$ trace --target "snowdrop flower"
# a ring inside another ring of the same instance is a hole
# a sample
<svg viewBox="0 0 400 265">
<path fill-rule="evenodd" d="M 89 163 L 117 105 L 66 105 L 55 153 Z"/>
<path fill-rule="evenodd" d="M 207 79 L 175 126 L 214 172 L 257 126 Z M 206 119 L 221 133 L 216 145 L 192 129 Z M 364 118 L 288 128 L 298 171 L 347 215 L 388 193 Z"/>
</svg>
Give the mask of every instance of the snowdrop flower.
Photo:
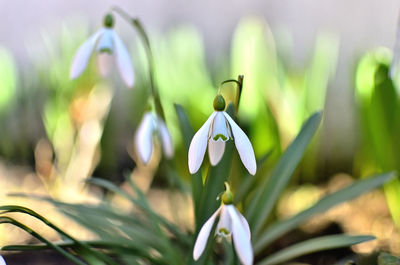
<svg viewBox="0 0 400 265">
<path fill-rule="evenodd" d="M 70 78 L 75 79 L 80 76 L 87 66 L 90 58 L 94 50 L 99 53 L 107 53 L 114 56 L 120 75 L 124 82 L 128 87 L 132 87 L 134 82 L 134 75 L 133 66 L 131 62 L 129 52 L 113 28 L 114 20 L 111 14 L 107 14 L 104 20 L 104 27 L 100 29 L 81 45 L 74 57 L 70 70 Z"/>
<path fill-rule="evenodd" d="M 6 265 L 6 263 L 3 257 L 0 255 L 0 265 Z"/>
<path fill-rule="evenodd" d="M 253 264 L 253 252 L 251 242 L 251 235 L 249 226 L 247 221 L 233 205 L 233 197 L 228 185 L 226 183 L 227 189 L 222 196 L 222 204 L 217 210 L 204 224 L 200 230 L 195 243 L 193 253 L 193 258 L 195 261 L 199 259 L 204 250 L 216 218 L 219 216 L 219 220 L 217 225 L 216 232 L 217 236 L 227 237 L 232 235 L 235 250 L 242 264 L 247 265 Z"/>
<path fill-rule="evenodd" d="M 216 166 L 222 158 L 225 148 L 225 142 L 233 138 L 241 160 L 250 174 L 255 175 L 257 167 L 254 152 L 251 143 L 246 135 L 228 114 L 224 111 L 225 107 L 225 101 L 222 95 L 217 95 L 214 101 L 214 111 L 203 125 L 194 136 L 189 147 L 188 158 L 189 170 L 192 175 L 197 172 L 201 166 L 208 143 L 208 152 L 211 165 Z"/>
<path fill-rule="evenodd" d="M 135 136 L 135 143 L 136 149 L 143 164 L 147 164 L 151 157 L 153 150 L 153 136 L 157 135 L 161 141 L 162 146 L 165 156 L 169 158 L 173 156 L 174 150 L 172 140 L 167 127 L 163 120 L 150 112 L 146 112 L 140 124 Z"/>
</svg>

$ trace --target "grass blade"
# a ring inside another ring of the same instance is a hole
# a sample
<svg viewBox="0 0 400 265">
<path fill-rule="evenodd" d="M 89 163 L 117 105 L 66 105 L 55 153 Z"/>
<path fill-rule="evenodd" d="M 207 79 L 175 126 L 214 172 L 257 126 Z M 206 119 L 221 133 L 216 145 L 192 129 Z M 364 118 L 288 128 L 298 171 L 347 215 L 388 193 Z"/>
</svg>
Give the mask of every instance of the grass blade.
<svg viewBox="0 0 400 265">
<path fill-rule="evenodd" d="M 7 205 L 5 206 L 0 206 L 1 215 L 2 214 L 6 213 L 17 212 L 27 214 L 37 219 L 38 219 L 48 226 L 56 231 L 61 235 L 67 238 L 73 242 L 88 254 L 93 256 L 106 262 L 109 264 L 118 265 L 118 264 L 106 255 L 103 254 L 103 253 L 92 250 L 89 246 L 76 239 L 60 228 L 55 225 L 47 219 L 34 211 L 28 208 L 20 206 L 11 205 Z"/>
<path fill-rule="evenodd" d="M 263 250 L 270 243 L 292 229 L 293 229 L 309 218 L 315 215 L 326 211 L 330 208 L 341 203 L 355 198 L 365 193 L 382 185 L 395 177 L 395 173 L 388 173 L 386 174 L 377 175 L 365 180 L 360 180 L 345 188 L 326 196 L 309 208 L 290 218 L 276 223 L 272 225 L 264 232 L 262 234 L 254 244 L 254 251 L 256 254 Z"/>
<path fill-rule="evenodd" d="M 315 133 L 320 123 L 322 116 L 322 112 L 317 112 L 310 117 L 306 122 L 298 135 L 282 156 L 269 179 L 265 179 L 246 212 L 246 215 L 250 223 L 253 235 L 258 235 L 274 206 L 278 198 L 289 181 L 302 157 L 312 137 Z"/>
<path fill-rule="evenodd" d="M 51 247 L 70 260 L 79 265 L 87 265 L 87 264 L 71 254 L 63 249 L 59 246 L 55 244 L 54 244 L 43 237 L 32 229 L 19 222 L 12 218 L 8 217 L 0 217 L 0 224 L 4 224 L 6 223 L 11 224 L 24 230 L 42 242 L 46 244 Z"/>
<path fill-rule="evenodd" d="M 257 265 L 268 265 L 279 264 L 288 261 L 306 254 L 308 254 L 324 250 L 345 247 L 352 245 L 361 243 L 375 239 L 375 236 L 363 235 L 356 236 L 344 235 L 330 235 L 307 240 L 296 244 L 279 251 L 257 263 Z"/>
<path fill-rule="evenodd" d="M 180 104 L 174 104 L 175 108 L 178 118 L 182 136 L 185 149 L 188 154 L 189 147 L 194 134 L 194 131 L 190 124 L 189 120 L 184 110 Z M 193 200 L 195 216 L 196 226 L 197 228 L 199 225 L 199 216 L 201 195 L 203 190 L 203 183 L 201 171 L 200 169 L 199 171 L 191 176 L 191 181 Z"/>
</svg>

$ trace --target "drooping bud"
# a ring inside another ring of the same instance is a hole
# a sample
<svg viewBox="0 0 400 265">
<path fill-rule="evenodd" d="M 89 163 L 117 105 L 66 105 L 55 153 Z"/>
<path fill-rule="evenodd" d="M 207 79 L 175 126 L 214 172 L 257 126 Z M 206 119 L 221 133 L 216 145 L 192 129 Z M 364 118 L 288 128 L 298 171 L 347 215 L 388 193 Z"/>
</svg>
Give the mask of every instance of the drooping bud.
<svg viewBox="0 0 400 265">
<path fill-rule="evenodd" d="M 233 204 L 233 195 L 230 189 L 229 183 L 225 182 L 226 191 L 223 193 L 221 198 L 223 203 L 224 204 L 226 205 Z"/>
<path fill-rule="evenodd" d="M 114 16 L 113 18 L 112 14 L 108 13 L 104 18 L 104 27 L 108 28 L 112 28 L 114 24 Z"/>
<path fill-rule="evenodd" d="M 225 101 L 222 95 L 218 94 L 215 98 L 213 104 L 214 110 L 217 111 L 222 111 L 224 110 L 226 105 L 225 102 Z"/>
</svg>

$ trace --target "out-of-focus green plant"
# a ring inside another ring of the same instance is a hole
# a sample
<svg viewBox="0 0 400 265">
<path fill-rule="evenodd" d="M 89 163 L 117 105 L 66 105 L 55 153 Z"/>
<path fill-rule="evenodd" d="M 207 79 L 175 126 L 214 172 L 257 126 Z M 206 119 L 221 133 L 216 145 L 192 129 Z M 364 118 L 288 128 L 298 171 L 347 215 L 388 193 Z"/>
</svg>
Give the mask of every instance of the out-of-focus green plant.
<svg viewBox="0 0 400 265">
<path fill-rule="evenodd" d="M 276 42 L 274 37 L 267 23 L 261 18 L 251 17 L 243 19 L 238 25 L 233 36 L 230 58 L 231 70 L 225 73 L 233 77 L 244 74 L 244 80 L 243 101 L 252 103 L 241 105 L 239 112 L 243 126 L 248 129 L 249 135 L 253 142 L 256 155 L 261 156 L 268 150 L 272 150 L 270 161 L 275 161 L 280 155 L 282 150 L 295 135 L 307 117 L 317 110 L 324 109 L 328 85 L 336 70 L 339 42 L 338 38 L 330 34 L 320 34 L 317 38 L 312 55 L 304 70 L 290 67 L 291 41 Z M 180 102 L 187 111 L 188 115 L 195 125 L 199 126 L 207 118 L 210 108 L 208 103 L 214 98 L 216 87 L 229 92 L 223 95 L 231 102 L 235 95 L 229 94 L 230 84 L 220 87 L 213 83 L 212 77 L 216 76 L 225 70 L 216 69 L 216 73 L 211 73 L 207 70 L 204 45 L 200 35 L 195 29 L 188 26 L 180 26 L 162 36 L 154 39 L 155 57 L 157 62 L 156 79 L 159 87 L 162 100 L 166 102 Z M 320 136 L 316 136 L 307 152 L 302 168 L 304 179 L 313 180 L 315 173 L 316 161 L 320 145 Z M 169 124 L 174 141 L 178 148 L 178 156 L 180 160 L 185 155 L 181 153 L 181 141 L 176 123 L 177 118 L 170 104 L 165 104 L 166 118 Z"/>
<path fill-rule="evenodd" d="M 392 55 L 389 49 L 381 47 L 366 53 L 361 59 L 357 67 L 355 97 L 361 122 L 361 134 L 360 145 L 356 163 L 362 176 L 368 175 L 372 172 L 383 172 L 389 170 L 400 170 L 400 143 L 399 139 L 400 131 L 400 122 L 399 95 L 393 82 L 389 75 L 389 69 Z M 384 189 L 390 211 L 397 227 L 400 227 L 400 208 L 398 207 L 400 202 L 400 181 L 396 179 L 384 186 Z"/>
<path fill-rule="evenodd" d="M 3 48 L 0 48 L 0 81 L 1 90 L 0 99 L 0 112 L 4 112 L 4 111 L 9 105 L 13 103 L 12 101 L 15 96 L 16 92 L 17 82 L 17 71 L 16 66 L 14 60 L 12 56 L 8 51 Z"/>
<path fill-rule="evenodd" d="M 396 265 L 400 264 L 400 258 L 399 258 L 388 253 L 383 252 L 379 254 L 378 259 L 378 265 Z"/>
<path fill-rule="evenodd" d="M 242 20 L 237 27 L 232 44 L 232 72 L 234 76 L 240 73 L 246 76 L 243 99 L 253 103 L 241 107 L 240 113 L 251 123 L 256 124 L 250 129 L 250 134 L 254 140 L 256 151 L 259 155 L 266 150 L 273 149 L 278 156 L 282 147 L 287 146 L 289 140 L 293 138 L 307 117 L 317 110 L 324 109 L 329 82 L 335 73 L 339 48 L 339 39 L 331 34 L 319 34 L 315 44 L 313 55 L 304 70 L 300 70 L 291 68 L 288 60 L 292 44 L 287 40 L 283 43 L 277 43 L 282 47 L 278 50 L 276 41 L 267 23 L 261 18 L 251 17 Z M 315 176 L 315 161 L 319 147 L 319 136 L 311 144 L 303 169 L 310 180 Z"/>
<path fill-rule="evenodd" d="M 191 256 L 194 239 L 203 223 L 220 205 L 215 199 L 223 188 L 223 183 L 229 179 L 229 171 L 232 161 L 232 143 L 229 143 L 221 162 L 216 167 L 208 166 L 204 184 L 202 173 L 198 172 L 192 176 L 192 190 L 195 218 L 194 234 L 183 230 L 156 213 L 146 197 L 131 179 L 127 179 L 134 196 L 106 180 L 92 179 L 91 183 L 104 188 L 128 200 L 135 210 L 134 212 L 122 212 L 117 206 L 113 206 L 106 201 L 98 205 L 90 205 L 63 203 L 49 198 L 36 198 L 51 202 L 62 212 L 89 230 L 95 233 L 98 238 L 88 241 L 79 241 L 62 228 L 58 227 L 44 217 L 29 209 L 17 206 L 1 206 L 0 223 L 9 223 L 26 231 L 44 244 L 3 246 L 2 250 L 36 250 L 53 248 L 77 264 L 138 264 L 142 262 L 154 264 L 217 264 L 222 261 L 228 264 L 235 264 L 236 258 L 231 247 L 213 248 L 213 236 L 209 238 L 208 246 L 200 259 L 195 263 Z M 239 198 L 242 211 L 249 222 L 252 235 L 252 243 L 256 257 L 255 264 L 278 264 L 312 252 L 351 245 L 374 239 L 370 236 L 333 235 L 320 237 L 295 244 L 272 254 L 267 249 L 273 242 L 308 219 L 338 204 L 356 197 L 393 179 L 394 174 L 385 174 L 358 181 L 343 189 L 327 195 L 309 208 L 287 219 L 269 223 L 272 211 L 281 193 L 288 183 L 321 121 L 321 113 L 316 113 L 309 118 L 297 136 L 282 155 L 274 169 L 267 173 L 259 171 L 251 180 L 253 184 L 257 178 L 261 180 L 261 185 L 241 185 L 237 187 L 237 194 L 245 194 Z M 11 212 L 24 213 L 38 219 L 57 232 L 64 238 L 62 242 L 52 243 L 33 230 L 9 216 Z M 194 132 L 182 107 L 177 105 L 176 110 L 178 115 L 186 149 Z M 214 251 L 219 255 L 213 255 Z"/>
<path fill-rule="evenodd" d="M 340 203 L 352 199 L 393 179 L 394 174 L 384 174 L 358 181 L 347 187 L 327 195 L 306 210 L 284 220 L 275 220 L 274 209 L 279 198 L 293 175 L 318 129 L 322 119 L 322 112 L 314 112 L 324 105 L 327 81 L 333 68 L 325 57 L 328 50 L 337 49 L 334 41 L 321 42 L 310 71 L 292 78 L 284 69 L 271 45 L 270 40 L 265 41 L 265 24 L 257 20 L 250 20 L 239 27 L 234 43 L 232 64 L 234 74 L 241 74 L 240 65 L 249 76 L 248 84 L 243 87 L 243 98 L 239 109 L 240 96 L 236 99 L 234 93 L 226 111 L 232 118 L 243 117 L 247 123 L 241 127 L 257 140 L 253 144 L 257 149 L 257 171 L 254 176 L 246 172 L 238 161 L 232 141 L 227 141 L 221 160 L 214 166 L 206 161 L 200 170 L 190 176 L 190 188 L 182 181 L 183 192 L 191 191 L 193 205 L 194 227 L 190 232 L 156 213 L 159 201 L 152 205 L 145 194 L 131 177 L 126 177 L 126 187 L 120 187 L 108 181 L 96 178 L 86 179 L 91 173 L 96 160 L 94 151 L 98 146 L 103 126 L 103 119 L 107 112 L 112 92 L 97 85 L 93 88 L 94 81 L 83 81 L 79 90 L 73 82 L 53 91 L 44 107 L 44 117 L 46 130 L 55 152 L 55 163 L 52 155 L 44 157 L 50 160 L 60 188 L 70 185 L 82 184 L 84 180 L 128 201 L 130 210 L 123 210 L 119 204 L 107 199 L 98 204 L 67 203 L 50 197 L 14 194 L 50 202 L 64 214 L 94 234 L 94 239 L 80 240 L 35 211 L 24 207 L 12 205 L 0 206 L 0 223 L 14 225 L 29 233 L 42 244 L 5 246 L 1 250 L 36 250 L 52 248 L 76 264 L 221 264 L 238 264 L 238 258 L 230 243 L 224 242 L 221 247 L 215 247 L 213 235 L 209 237 L 205 250 L 197 261 L 193 261 L 194 242 L 204 224 L 220 206 L 218 199 L 226 182 L 230 182 L 235 197 L 222 202 L 229 205 L 234 203 L 248 221 L 251 234 L 251 257 L 255 256 L 255 264 L 279 264 L 316 251 L 338 248 L 373 240 L 373 236 L 330 235 L 299 242 L 273 253 L 269 248 L 272 243 L 310 218 Z M 199 40 L 179 42 L 194 33 L 189 30 L 166 42 L 167 48 L 174 51 L 172 58 L 165 53 L 154 57 L 156 65 L 163 65 L 164 71 L 156 70 L 156 76 L 162 92 L 158 96 L 153 81 L 152 54 L 146 33 L 138 20 L 131 18 L 121 10 L 120 14 L 127 17 L 144 41 L 150 72 L 149 82 L 157 114 L 162 115 L 157 108 L 161 97 L 169 106 L 166 114 L 175 115 L 178 132 L 182 140 L 183 153 L 187 154 L 194 133 L 191 115 L 202 121 L 210 112 L 214 93 L 206 72 Z M 61 241 L 56 243 L 50 241 L 29 226 L 15 219 L 10 213 L 22 213 L 40 221 L 60 235 Z M 64 68 L 67 51 L 61 55 L 59 72 L 52 74 L 49 83 L 54 88 L 63 83 L 68 70 Z M 281 125 L 280 108 L 290 121 L 282 154 L 280 138 L 287 125 Z M 102 99 L 103 91 L 107 100 L 100 102 L 101 110 L 90 116 L 91 103 Z M 180 181 L 186 176 L 169 164 L 169 173 Z M 274 162 L 269 160 L 270 149 L 278 149 Z M 225 121 L 227 130 L 231 130 L 234 123 Z M 271 62 L 270 68 L 265 74 L 263 66 Z M 184 102 L 185 108 L 178 104 L 173 105 L 172 101 Z M 243 77 L 235 81 L 241 89 Z M 88 143 L 92 152 L 83 152 Z M 179 160 L 180 164 L 187 165 L 186 158 Z M 218 87 L 222 92 L 226 89 L 225 84 Z M 216 229 L 215 224 L 210 233 L 215 235 Z M 186 72 L 192 74 L 188 76 L 176 74 Z M 266 93 L 271 85 L 272 96 Z M 245 220 L 235 220 L 245 226 Z M 237 148 L 239 141 L 234 135 Z M 225 106 L 214 110 L 225 110 Z M 266 167 L 268 161 L 273 167 Z M 277 96 L 277 104 L 272 100 Z M 44 153 L 38 150 L 38 156 Z M 177 63 L 171 66 L 174 59 Z M 46 71 L 42 77 L 46 79 Z"/>
<path fill-rule="evenodd" d="M 25 138 L 28 132 L 28 128 L 23 124 L 27 121 L 23 119 L 24 109 L 18 107 L 18 102 L 23 102 L 26 97 L 26 95 L 22 89 L 18 89 L 21 83 L 18 81 L 20 77 L 14 58 L 11 53 L 4 48 L 0 47 L 0 124 L 3 129 L 0 141 L 0 152 L 3 158 L 11 160 L 18 160 L 20 161 L 27 160 L 29 155 L 29 140 Z"/>
<path fill-rule="evenodd" d="M 51 38 L 48 34 L 42 33 L 45 49 L 40 58 L 33 54 L 40 81 L 43 87 L 43 92 L 45 99 L 43 110 L 43 122 L 47 137 L 39 141 L 35 153 L 35 160 L 37 172 L 51 195 L 60 198 L 70 198 L 83 191 L 84 182 L 92 173 L 99 158 L 99 145 L 104 125 L 104 121 L 107 116 L 113 93 L 110 85 L 100 79 L 92 66 L 83 77 L 76 81 L 70 81 L 69 76 L 69 67 L 78 46 L 87 35 L 87 28 L 83 25 L 77 29 L 64 25 L 57 38 Z M 46 62 L 42 58 L 47 58 Z"/>
</svg>

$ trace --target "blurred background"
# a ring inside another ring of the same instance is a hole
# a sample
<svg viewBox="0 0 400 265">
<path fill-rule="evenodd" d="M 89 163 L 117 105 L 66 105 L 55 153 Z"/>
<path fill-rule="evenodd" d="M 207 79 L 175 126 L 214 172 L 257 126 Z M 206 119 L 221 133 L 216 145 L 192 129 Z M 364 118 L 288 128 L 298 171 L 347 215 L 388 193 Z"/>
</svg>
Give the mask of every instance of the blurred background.
<svg viewBox="0 0 400 265">
<path fill-rule="evenodd" d="M 256 15 L 266 20 L 272 33 L 278 49 L 286 49 L 285 60 L 295 71 L 307 67 L 312 57 L 317 37 L 322 33 L 332 34 L 339 40 L 340 45 L 335 72 L 328 86 L 327 109 L 325 116 L 325 121 L 332 140 L 326 143 L 325 152 L 344 160 L 351 158 L 355 148 L 357 121 L 354 111 L 353 95 L 355 63 L 365 51 L 379 46 L 394 47 L 399 5 L 396 0 L 388 0 L 383 3 L 372 1 L 326 1 L 322 2 L 301 0 L 295 1 L 153 1 L 145 3 L 141 1 L 71 1 L 63 3 L 59 2 L 35 1 L 27 3 L 23 1 L 0 1 L 0 12 L 3 22 L 0 26 L 1 33 L 0 42 L 14 56 L 19 70 L 31 69 L 33 55 L 38 61 L 47 59 L 38 54 L 38 47 L 43 46 L 43 34 L 54 40 L 62 27 L 69 26 L 71 30 L 86 31 L 82 28 L 90 28 L 90 33 L 100 26 L 103 15 L 113 4 L 128 9 L 132 15 L 138 15 L 152 34 L 166 34 L 180 27 L 189 25 L 199 39 L 205 62 L 212 73 L 214 68 L 229 67 L 228 62 L 232 47 L 231 43 L 235 29 L 243 17 Z M 134 33 L 125 22 L 120 21 L 116 26 L 122 33 L 122 38 L 130 42 L 134 41 Z M 215 79 L 214 86 L 220 81 Z"/>
<path fill-rule="evenodd" d="M 0 1 L 0 129 L 0 203 L 22 203 L 23 199 L 6 197 L 7 192 L 39 192 L 63 200 L 96 201 L 96 191 L 88 190 L 83 181 L 93 175 L 121 184 L 127 171 L 140 180 L 156 173 L 156 185 L 162 186 L 166 182 L 174 182 L 173 176 L 188 180 L 186 159 L 173 103 L 180 103 L 188 112 L 193 128 L 199 128 L 212 110 L 211 102 L 221 81 L 244 75 L 244 90 L 239 115 L 242 126 L 248 133 L 258 157 L 272 149 L 271 166 L 297 133 L 305 119 L 315 111 L 324 110 L 324 125 L 310 147 L 288 193 L 284 195 L 278 213 L 282 217 L 294 214 L 314 201 L 324 192 L 340 185 L 376 172 L 400 169 L 400 149 L 396 148 L 400 131 L 398 110 L 399 90 L 388 76 L 396 35 L 400 3 L 394 0 L 315 1 L 307 0 L 285 1 L 236 0 L 206 1 L 61 1 Z M 145 53 L 136 33 L 121 17 L 116 16 L 116 29 L 131 53 L 137 79 L 133 89 L 126 88 L 115 71 L 105 79 L 99 76 L 94 61 L 81 77 L 73 81 L 69 81 L 69 68 L 74 54 L 82 43 L 102 25 L 103 17 L 115 4 L 141 20 L 148 32 L 153 45 L 157 82 L 177 154 L 172 162 L 157 164 L 161 158 L 160 150 L 156 151 L 150 166 L 144 167 L 137 161 L 133 143 L 133 135 L 147 106 L 148 91 L 148 77 Z M 400 254 L 399 229 L 400 225 L 400 184 L 395 182 L 360 202 L 324 217 L 342 224 L 346 232 L 377 232 L 383 239 L 365 251 L 381 247 Z M 355 210 L 366 207 L 377 211 L 360 211 L 361 219 L 348 220 Z M 0 244 L 14 242 L 0 226 Z M 299 205 L 293 203 L 293 198 L 299 198 Z M 17 240 L 23 242 L 27 238 L 22 236 Z M 143 189 L 150 185 L 147 179 Z M 177 169 L 172 173 L 171 164 Z"/>
</svg>

